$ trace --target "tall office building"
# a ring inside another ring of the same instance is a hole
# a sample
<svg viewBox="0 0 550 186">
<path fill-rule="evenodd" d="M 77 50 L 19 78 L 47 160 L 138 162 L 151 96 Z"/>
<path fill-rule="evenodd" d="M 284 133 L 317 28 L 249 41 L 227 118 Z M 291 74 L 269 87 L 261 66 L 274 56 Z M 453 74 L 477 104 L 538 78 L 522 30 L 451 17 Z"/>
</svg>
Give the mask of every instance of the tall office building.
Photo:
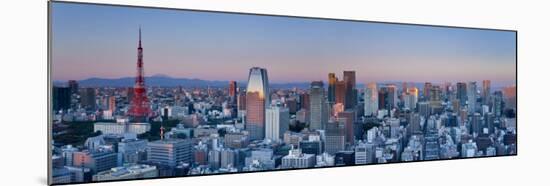
<svg viewBox="0 0 550 186">
<path fill-rule="evenodd" d="M 477 87 L 476 82 L 469 82 L 468 87 L 467 85 L 468 91 L 467 90 L 468 96 L 468 112 L 470 113 L 474 113 L 476 110 L 477 91 Z"/>
<path fill-rule="evenodd" d="M 219 149 L 213 149 L 208 152 L 208 163 L 210 166 L 210 168 L 215 170 L 220 168 L 221 162 L 221 150 Z"/>
<path fill-rule="evenodd" d="M 467 84 L 463 82 L 458 82 L 456 86 L 457 86 L 456 95 L 458 97 L 456 97 L 459 101 L 461 106 L 462 106 L 466 105 L 467 97 Z"/>
<path fill-rule="evenodd" d="M 370 158 L 369 154 L 372 150 L 368 148 L 366 144 L 362 142 L 361 142 L 355 146 L 354 151 L 355 159 L 355 163 L 356 165 L 363 164 L 371 163 L 372 161 Z"/>
<path fill-rule="evenodd" d="M 61 110 L 65 110 L 70 108 L 71 104 L 71 91 L 70 87 L 54 87 L 56 86 L 53 87 L 52 96 L 53 100 L 52 101 L 53 110 L 56 111 Z"/>
<path fill-rule="evenodd" d="M 409 115 L 409 123 L 407 127 L 408 129 L 408 135 L 416 134 L 418 133 L 422 133 L 421 126 L 421 120 L 422 122 L 421 116 L 419 113 L 416 113 Z"/>
<path fill-rule="evenodd" d="M 224 168 L 235 167 L 237 166 L 238 155 L 238 151 L 226 148 L 221 150 L 220 159 L 220 167 Z"/>
<path fill-rule="evenodd" d="M 410 110 L 414 110 L 416 109 L 416 105 L 418 101 L 418 89 L 415 87 L 411 87 L 407 89 L 406 94 L 404 98 L 405 105 L 404 103 L 405 108 L 409 108 Z"/>
<path fill-rule="evenodd" d="M 365 104 L 364 105 L 364 115 L 367 116 L 375 115 L 378 109 L 378 92 L 376 83 L 372 82 L 370 83 L 368 83 L 366 89 L 365 87 L 364 100 Z"/>
<path fill-rule="evenodd" d="M 344 79 L 343 77 L 346 87 L 346 98 L 345 105 L 346 109 L 350 108 L 354 109 L 357 104 L 357 98 L 356 79 L 356 75 L 355 71 L 344 71 Z"/>
<path fill-rule="evenodd" d="M 492 102 L 492 112 L 498 117 L 500 117 L 502 115 L 505 104 L 504 99 L 504 95 L 502 91 L 496 91 L 493 93 Z"/>
<path fill-rule="evenodd" d="M 390 110 L 397 107 L 397 88 L 395 85 L 391 84 L 387 84 L 385 85 L 379 89 L 379 109 L 385 109 L 389 111 Z"/>
<path fill-rule="evenodd" d="M 402 90 L 401 95 L 403 96 L 407 93 L 408 89 L 408 85 L 407 82 L 402 82 L 401 92 Z"/>
<path fill-rule="evenodd" d="M 337 117 L 338 121 L 343 123 L 345 128 L 345 139 L 347 144 L 354 144 L 355 137 L 354 136 L 354 129 L 355 117 L 355 113 L 353 110 L 349 109 L 342 112 L 338 113 Z"/>
<path fill-rule="evenodd" d="M 228 93 L 230 97 L 230 101 L 233 103 L 235 103 L 237 99 L 237 82 L 235 81 L 231 81 L 229 82 Z"/>
<path fill-rule="evenodd" d="M 254 67 L 250 69 L 248 82 L 246 94 L 246 130 L 250 132 L 250 140 L 257 140 L 264 139 L 265 133 L 265 109 L 269 106 L 270 102 L 268 77 L 267 70 L 262 68 Z"/>
<path fill-rule="evenodd" d="M 430 89 L 430 99 L 429 97 L 430 108 L 432 111 L 432 113 L 439 113 L 441 112 L 443 108 L 442 105 L 441 94 L 441 90 L 440 86 L 436 85 Z"/>
<path fill-rule="evenodd" d="M 337 121 L 329 121 L 327 124 L 327 128 L 326 130 L 324 148 L 326 153 L 333 155 L 338 152 L 344 150 L 345 146 L 345 135 L 346 137 L 345 125 L 343 122 Z"/>
<path fill-rule="evenodd" d="M 328 76 L 328 102 L 332 104 L 334 104 L 335 100 L 336 84 L 336 83 L 338 80 L 335 75 L 335 73 L 329 73 Z"/>
<path fill-rule="evenodd" d="M 429 100 L 430 96 L 430 92 L 432 85 L 430 82 L 426 82 L 424 85 L 423 90 L 423 100 Z"/>
<path fill-rule="evenodd" d="M 439 136 L 437 132 L 437 130 L 435 126 L 428 126 L 427 129 L 424 139 L 424 160 L 436 160 L 440 158 L 440 151 Z M 430 120 L 432 119 L 431 117 Z"/>
<path fill-rule="evenodd" d="M 491 81 L 489 80 L 483 80 L 482 83 L 482 102 L 484 105 L 488 105 L 490 104 L 491 88 Z"/>
<path fill-rule="evenodd" d="M 295 114 L 297 111 L 298 110 L 297 101 L 295 97 L 290 97 L 292 98 L 285 99 L 285 105 L 289 110 L 289 111 L 291 114 Z"/>
<path fill-rule="evenodd" d="M 345 81 L 336 81 L 335 88 L 335 93 L 334 104 L 342 104 L 345 108 L 346 102 L 346 95 L 347 97 L 346 86 Z"/>
<path fill-rule="evenodd" d="M 147 145 L 147 160 L 152 163 L 155 163 L 165 165 L 172 167 L 176 166 L 179 163 L 192 163 L 192 141 L 189 139 L 180 139 L 174 138 L 172 139 L 166 139 L 149 142 Z"/>
<path fill-rule="evenodd" d="M 471 127 L 471 133 L 475 133 L 479 135 L 482 134 L 483 127 L 482 125 L 482 121 L 483 123 L 482 117 L 480 113 L 474 113 L 472 117 L 471 115 L 471 123 L 470 121 Z"/>
<path fill-rule="evenodd" d="M 379 110 L 384 110 L 382 109 L 388 110 L 387 106 L 388 98 L 388 92 L 386 88 L 382 87 L 379 89 L 378 90 L 378 106 Z"/>
<path fill-rule="evenodd" d="M 272 106 L 267 109 L 266 110 L 266 134 L 265 138 L 274 141 L 279 141 L 283 138 L 283 134 L 287 131 L 289 127 L 290 119 L 289 109 L 287 108 L 282 107 L 278 106 Z"/>
<path fill-rule="evenodd" d="M 431 102 L 437 102 L 441 101 L 441 90 L 440 86 L 432 86 L 430 90 L 430 94 L 428 95 L 430 95 L 429 100 Z"/>
<path fill-rule="evenodd" d="M 397 107 L 398 101 L 398 95 L 397 90 L 398 92 L 397 86 L 394 84 L 388 84 L 384 87 L 387 87 L 388 89 L 390 104 L 392 109 Z"/>
<path fill-rule="evenodd" d="M 96 93 L 94 88 L 85 88 L 80 90 L 80 102 L 82 107 L 89 110 L 95 110 L 96 108 Z"/>
<path fill-rule="evenodd" d="M 246 109 L 246 94 L 242 93 L 238 93 L 237 100 L 237 106 L 238 110 L 243 111 L 247 110 Z"/>
<path fill-rule="evenodd" d="M 310 97 L 309 93 L 305 92 L 305 93 L 300 94 L 300 108 L 303 109 L 309 110 L 310 108 Z"/>
<path fill-rule="evenodd" d="M 68 86 L 70 89 L 71 94 L 77 94 L 79 89 L 79 86 L 77 81 L 75 80 L 69 80 L 68 82 Z"/>
<path fill-rule="evenodd" d="M 324 85 L 322 81 L 314 81 L 311 83 L 310 90 L 310 129 L 315 130 L 324 130 L 325 128 L 326 123 L 328 119 L 328 109 L 326 106 L 324 90 Z"/>
<path fill-rule="evenodd" d="M 108 99 L 108 110 L 112 113 L 110 114 L 114 114 L 116 110 L 116 97 L 114 96 L 109 96 Z"/>
<path fill-rule="evenodd" d="M 431 115 L 431 111 L 429 103 L 424 101 L 425 102 L 418 102 L 418 113 L 423 117 L 426 119 Z"/>
</svg>

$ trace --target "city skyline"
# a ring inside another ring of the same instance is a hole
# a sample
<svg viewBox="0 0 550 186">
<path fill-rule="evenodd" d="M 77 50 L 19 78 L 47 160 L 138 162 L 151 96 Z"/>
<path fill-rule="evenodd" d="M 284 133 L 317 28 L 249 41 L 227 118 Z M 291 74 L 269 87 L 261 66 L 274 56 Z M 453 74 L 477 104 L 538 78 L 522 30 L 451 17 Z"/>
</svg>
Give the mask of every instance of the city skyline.
<svg viewBox="0 0 550 186">
<path fill-rule="evenodd" d="M 438 82 L 478 81 L 490 79 L 495 87 L 515 84 L 515 32 L 390 24 L 363 22 L 353 22 L 266 16 L 254 16 L 235 14 L 173 10 L 161 10 L 127 7 L 118 7 L 56 3 L 53 13 L 53 27 L 52 74 L 54 81 L 79 80 L 95 77 L 104 78 L 132 77 L 134 73 L 132 67 L 136 59 L 134 52 L 137 26 L 142 25 L 144 39 L 146 76 L 161 74 L 180 78 L 194 78 L 206 80 L 235 80 L 241 82 L 246 82 L 248 69 L 256 65 L 270 70 L 270 82 L 279 83 L 325 80 L 327 73 L 354 70 L 357 74 L 357 83 L 397 81 L 416 82 Z M 97 21 L 104 15 L 116 17 L 112 20 Z M 184 22 L 189 19 L 191 26 L 169 23 Z M 94 32 L 90 32 L 90 27 L 99 28 Z M 222 64 L 225 68 L 211 68 Z M 102 15 L 92 14 L 101 10 Z M 62 16 L 69 13 L 76 16 Z M 222 28 L 226 29 L 222 32 L 216 32 Z M 306 74 L 302 69 L 309 69 Z M 232 34 L 238 37 L 227 37 Z"/>
<path fill-rule="evenodd" d="M 124 74 L 129 70 L 135 72 L 122 82 L 114 79 L 95 80 L 104 82 L 93 85 L 84 81 L 70 80 L 65 85 L 53 85 L 51 92 L 50 164 L 49 184 L 101 182 L 116 180 L 142 179 L 309 168 L 382 164 L 389 163 L 517 155 L 517 98 L 515 85 L 500 89 L 493 87 L 506 67 L 488 62 L 477 64 L 475 71 L 462 69 L 450 72 L 443 70 L 454 67 L 432 61 L 411 65 L 400 62 L 399 66 L 384 65 L 373 68 L 373 64 L 354 61 L 357 54 L 370 50 L 353 46 L 343 49 L 338 46 L 342 40 L 333 40 L 313 34 L 308 40 L 318 45 L 305 47 L 296 36 L 279 40 L 269 39 L 222 49 L 214 38 L 208 57 L 228 57 L 230 63 L 180 62 L 172 64 L 153 54 L 163 49 L 171 50 L 180 46 L 155 45 L 155 42 L 172 43 L 159 38 L 186 35 L 172 33 L 158 34 L 153 30 L 152 37 L 142 37 L 141 25 L 134 40 L 132 65 L 118 69 L 122 63 L 118 61 L 108 64 L 95 64 L 123 53 L 103 56 L 113 45 L 95 45 L 103 40 L 90 40 L 91 44 L 80 44 L 74 48 L 93 48 L 84 54 L 78 53 L 77 67 L 61 63 L 65 69 L 61 75 L 82 71 L 86 74 Z M 201 79 L 224 78 L 220 81 L 177 80 L 147 79 L 145 72 L 151 70 L 152 74 L 181 73 L 194 72 L 190 76 L 201 75 Z M 453 45 L 470 45 L 452 40 L 453 49 L 425 48 L 411 52 L 451 59 L 445 51 L 454 54 L 462 52 Z M 404 54 L 393 47 L 402 47 L 402 42 L 392 45 L 382 42 L 371 50 L 387 47 L 392 50 L 379 56 Z M 377 85 L 391 80 L 394 75 L 406 78 L 405 82 Z M 248 41 L 248 34 L 228 38 L 227 42 Z M 300 84 L 276 87 L 285 80 L 295 82 L 308 82 L 307 88 Z M 274 42 L 283 48 L 263 51 L 262 47 L 273 47 Z M 410 83 L 421 77 L 426 77 L 425 84 Z M 304 27 L 298 25 L 293 29 L 310 31 L 312 25 Z M 233 62 L 234 55 L 244 59 L 253 58 L 249 61 Z M 61 66 L 54 61 L 53 77 Z M 476 51 L 465 56 L 476 56 L 488 51 Z M 246 75 L 241 68 L 248 69 L 247 82 L 239 76 Z M 150 60 L 148 42 L 153 42 Z M 189 45 L 188 51 L 194 51 L 198 45 Z M 183 57 L 185 53 L 161 56 Z M 448 79 L 456 75 L 456 86 Z M 86 55 L 93 55 L 93 61 L 88 63 Z M 238 52 L 245 46 L 247 56 Z M 494 60 L 495 56 L 477 57 Z M 160 20 L 152 10 L 150 16 Z M 108 41 L 125 41 L 121 37 Z M 481 83 L 475 73 L 483 75 Z M 273 57 L 260 59 L 254 55 Z M 265 33 L 280 34 L 267 29 Z M 297 51 L 299 56 L 287 55 Z M 190 89 L 180 85 L 197 86 Z M 414 43 L 407 39 L 397 38 L 406 42 Z M 72 51 L 61 51 L 61 56 Z M 334 62 L 339 57 L 346 60 Z M 367 82 L 367 87 L 357 86 Z M 194 18 L 203 24 L 202 18 Z M 439 85 L 438 81 L 450 82 Z M 273 20 L 280 17 L 266 17 Z M 342 39 L 351 42 L 347 36 Z"/>
</svg>

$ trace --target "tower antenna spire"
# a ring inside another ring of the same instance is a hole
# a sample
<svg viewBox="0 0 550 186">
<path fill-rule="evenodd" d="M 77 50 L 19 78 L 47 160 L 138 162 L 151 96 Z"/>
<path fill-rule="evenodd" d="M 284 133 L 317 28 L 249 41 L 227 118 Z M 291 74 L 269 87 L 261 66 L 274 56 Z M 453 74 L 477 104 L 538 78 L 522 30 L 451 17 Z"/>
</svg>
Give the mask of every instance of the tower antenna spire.
<svg viewBox="0 0 550 186">
<path fill-rule="evenodd" d="M 139 48 L 141 48 L 141 25 L 139 25 Z"/>
<path fill-rule="evenodd" d="M 128 114 L 134 122 L 142 122 L 147 121 L 148 117 L 153 114 L 151 110 L 149 100 L 147 97 L 147 93 L 145 85 L 145 80 L 143 60 L 143 50 L 141 40 L 141 24 L 139 27 L 139 39 L 137 51 L 138 52 L 136 66 L 137 73 L 136 74 L 134 89 L 134 95 L 131 101 L 131 104 L 129 109 Z"/>
</svg>

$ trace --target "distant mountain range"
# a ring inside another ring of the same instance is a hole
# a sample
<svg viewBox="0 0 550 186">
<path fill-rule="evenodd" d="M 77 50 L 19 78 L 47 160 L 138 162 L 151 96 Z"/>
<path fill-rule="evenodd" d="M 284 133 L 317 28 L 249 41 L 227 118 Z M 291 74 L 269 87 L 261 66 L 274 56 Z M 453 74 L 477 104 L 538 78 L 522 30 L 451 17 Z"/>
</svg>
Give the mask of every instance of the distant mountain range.
<svg viewBox="0 0 550 186">
<path fill-rule="evenodd" d="M 146 77 L 145 82 L 147 86 L 162 87 L 174 87 L 181 86 L 186 88 L 203 87 L 227 87 L 230 81 L 209 80 L 205 80 L 194 78 L 176 78 L 160 74 Z M 134 87 L 135 77 L 123 77 L 121 78 L 90 78 L 78 81 L 80 87 Z M 295 88 L 306 89 L 310 87 L 310 82 L 294 82 L 290 83 L 270 83 L 270 88 L 281 89 Z M 383 84 L 390 83 L 394 84 L 399 88 L 401 88 L 402 82 L 395 82 L 389 81 L 387 82 L 378 82 L 379 86 Z M 67 86 L 67 81 L 54 81 L 54 86 Z M 414 86 L 420 89 L 424 86 L 424 82 L 411 82 Z M 243 82 L 237 82 L 239 87 L 246 87 L 247 82 L 241 81 Z M 356 88 L 364 88 L 364 84 L 358 83 Z M 496 90 L 500 90 L 502 86 L 493 86 L 492 88 Z M 325 80 L 325 88 L 328 87 Z"/>
<path fill-rule="evenodd" d="M 155 76 L 146 77 L 145 82 L 147 86 L 166 87 L 175 87 L 179 86 L 186 87 L 227 87 L 230 81 L 219 81 L 205 80 L 193 78 L 175 78 L 164 75 L 153 75 Z M 130 87 L 134 86 L 135 81 L 135 77 L 123 77 L 121 78 L 90 78 L 78 81 L 79 86 L 84 87 Z M 298 82 L 294 83 L 270 83 L 270 88 L 308 88 L 310 83 L 308 82 Z M 59 86 L 66 86 L 67 82 L 65 81 L 54 81 L 54 85 Z M 246 87 L 246 82 L 237 82 L 239 87 Z"/>
</svg>

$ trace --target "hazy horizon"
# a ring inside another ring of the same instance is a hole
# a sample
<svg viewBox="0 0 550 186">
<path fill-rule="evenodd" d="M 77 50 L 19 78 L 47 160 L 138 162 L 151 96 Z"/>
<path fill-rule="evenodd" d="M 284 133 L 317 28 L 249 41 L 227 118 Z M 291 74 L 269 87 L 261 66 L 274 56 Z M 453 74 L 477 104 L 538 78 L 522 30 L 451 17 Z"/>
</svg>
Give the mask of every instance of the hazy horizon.
<svg viewBox="0 0 550 186">
<path fill-rule="evenodd" d="M 369 82 L 463 82 L 490 79 L 495 86 L 516 84 L 516 43 L 515 32 L 503 31 L 373 23 L 234 14 L 143 8 L 77 4 L 54 2 L 52 10 L 52 77 L 55 81 L 80 80 L 91 78 L 118 78 L 135 76 L 137 54 L 138 30 L 140 24 L 143 32 L 144 64 L 146 76 L 161 74 L 176 78 L 246 81 L 249 68 L 256 66 L 267 68 L 270 83 L 304 82 L 319 80 L 326 81 L 331 71 L 341 79 L 343 70 L 355 70 L 358 84 Z"/>
</svg>

